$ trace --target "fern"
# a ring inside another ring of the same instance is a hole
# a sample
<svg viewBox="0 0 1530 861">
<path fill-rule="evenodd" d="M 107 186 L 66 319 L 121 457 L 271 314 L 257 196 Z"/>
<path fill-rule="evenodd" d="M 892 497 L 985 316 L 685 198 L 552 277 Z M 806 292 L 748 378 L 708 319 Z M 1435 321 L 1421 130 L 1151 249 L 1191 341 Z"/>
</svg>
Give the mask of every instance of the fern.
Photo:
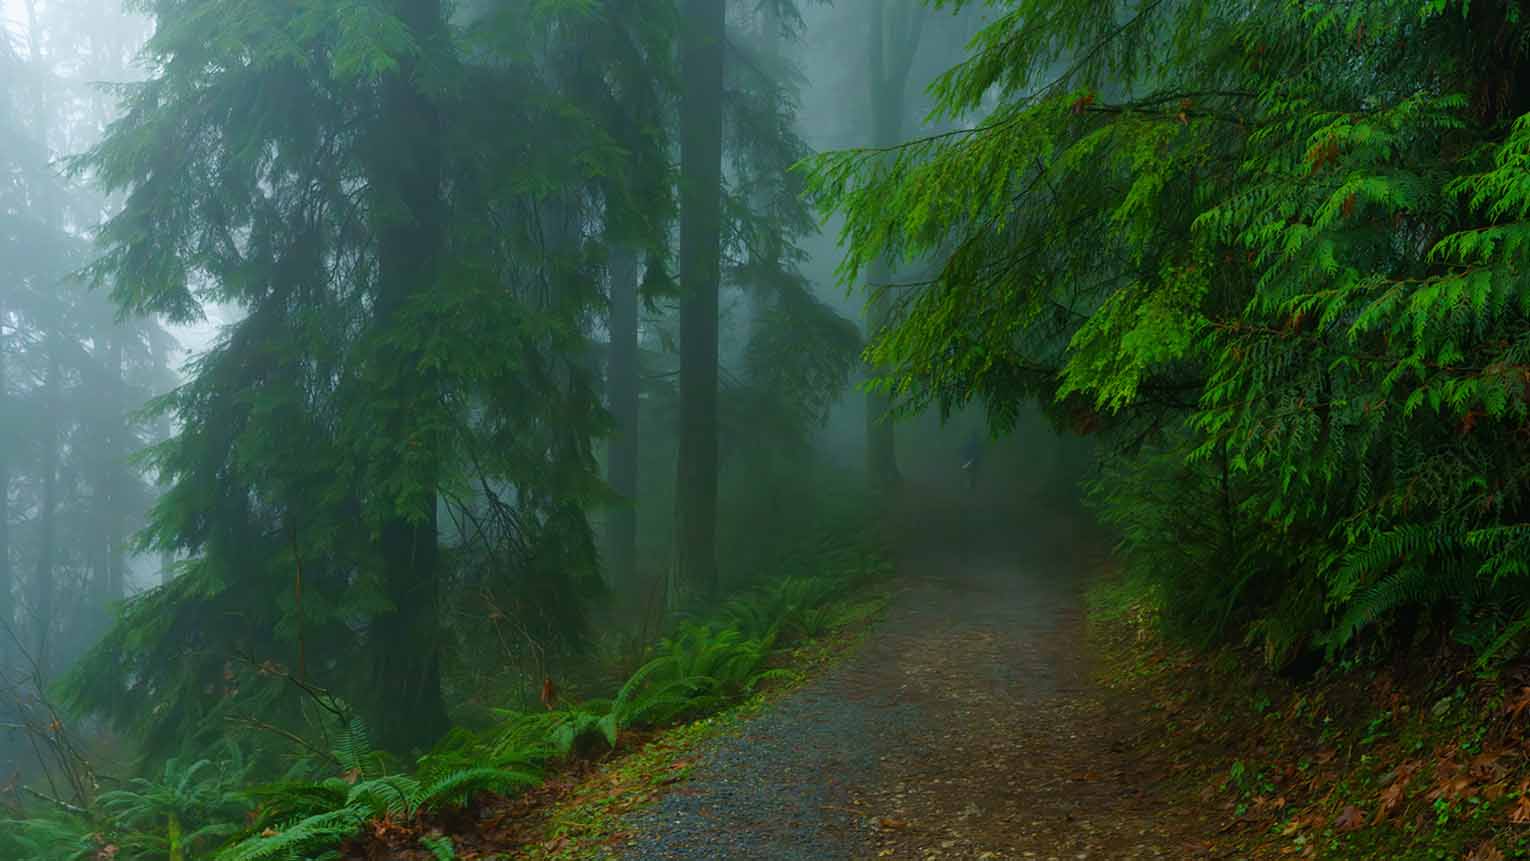
<svg viewBox="0 0 1530 861">
<path fill-rule="evenodd" d="M 96 858 L 103 847 L 95 828 L 91 823 L 79 817 L 55 814 L 17 819 L 0 819 L 0 857 L 19 859 L 36 859 L 50 861 L 85 861 Z"/>
<path fill-rule="evenodd" d="M 180 861 L 198 856 L 236 834 L 249 806 L 238 789 L 249 771 L 236 749 L 230 749 L 231 758 L 216 762 L 204 758 L 188 765 L 173 757 L 164 764 L 158 779 L 135 778 L 124 788 L 101 794 L 96 804 L 110 825 L 111 838 L 125 858 L 165 858 Z"/>
<path fill-rule="evenodd" d="M 420 842 L 432 855 L 438 861 L 453 861 L 457 858 L 455 846 L 450 837 L 445 836 L 425 835 L 420 838 Z"/>
<path fill-rule="evenodd" d="M 218 853 L 216 861 L 304 861 L 308 855 L 333 847 L 360 831 L 373 813 L 368 808 L 358 806 L 341 808 L 302 819 L 272 834 L 256 836 L 234 844 Z"/>
<path fill-rule="evenodd" d="M 516 771 L 499 768 L 481 767 L 456 771 L 439 777 L 417 791 L 415 810 L 424 809 L 432 810 L 463 805 L 473 796 L 485 793 L 508 794 L 514 791 L 538 785 L 541 781 L 540 775 L 527 771 Z"/>
</svg>

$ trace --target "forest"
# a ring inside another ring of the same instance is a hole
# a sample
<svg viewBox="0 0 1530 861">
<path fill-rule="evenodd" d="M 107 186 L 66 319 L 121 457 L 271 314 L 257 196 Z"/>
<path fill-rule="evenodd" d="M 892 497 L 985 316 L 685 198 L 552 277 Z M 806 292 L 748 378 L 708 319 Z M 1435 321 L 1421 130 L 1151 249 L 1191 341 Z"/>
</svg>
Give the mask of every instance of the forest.
<svg viewBox="0 0 1530 861">
<path fill-rule="evenodd" d="M 0 0 L 0 861 L 1012 858 L 1530 858 L 1530 37 L 1515 0 Z"/>
</svg>

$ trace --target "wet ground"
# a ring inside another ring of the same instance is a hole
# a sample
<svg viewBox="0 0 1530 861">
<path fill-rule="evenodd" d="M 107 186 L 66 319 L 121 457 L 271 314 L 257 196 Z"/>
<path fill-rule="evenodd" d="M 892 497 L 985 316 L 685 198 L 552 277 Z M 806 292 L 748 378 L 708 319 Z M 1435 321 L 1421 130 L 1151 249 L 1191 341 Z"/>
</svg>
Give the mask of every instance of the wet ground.
<svg viewBox="0 0 1530 861">
<path fill-rule="evenodd" d="M 1085 641 L 1081 586 L 1106 553 L 1059 515 L 1040 523 L 980 509 L 964 512 L 959 501 L 945 508 L 946 522 L 909 523 L 901 547 L 896 594 L 888 613 L 859 650 L 746 726 L 741 734 L 712 744 L 691 779 L 630 821 L 637 838 L 622 857 L 628 861 L 745 859 L 1136 859 L 1193 857 L 1191 837 L 1207 826 L 1166 810 L 1157 797 L 1165 775 L 1154 772 L 1134 710 L 1095 686 Z"/>
</svg>

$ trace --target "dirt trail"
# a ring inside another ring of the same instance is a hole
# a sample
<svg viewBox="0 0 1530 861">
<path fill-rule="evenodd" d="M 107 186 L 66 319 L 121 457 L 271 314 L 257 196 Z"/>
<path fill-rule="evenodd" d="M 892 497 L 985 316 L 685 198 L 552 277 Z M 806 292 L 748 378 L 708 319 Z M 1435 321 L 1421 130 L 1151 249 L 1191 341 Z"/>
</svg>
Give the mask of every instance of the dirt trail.
<svg viewBox="0 0 1530 861">
<path fill-rule="evenodd" d="M 739 736 L 717 742 L 705 752 L 691 779 L 629 823 L 640 836 L 622 856 L 626 861 L 725 859 L 1107 859 L 1192 858 L 1192 837 L 1207 826 L 1165 811 L 1154 795 L 1161 775 L 1150 768 L 1131 708 L 1122 708 L 1093 684 L 1085 647 L 1078 573 L 1103 554 L 1058 520 L 1021 541 L 1008 514 L 978 524 L 972 516 L 991 510 L 953 505 L 951 523 L 924 521 L 905 535 L 937 536 L 926 547 L 904 546 L 900 560 L 900 587 L 886 617 L 861 649 L 748 725 Z"/>
</svg>

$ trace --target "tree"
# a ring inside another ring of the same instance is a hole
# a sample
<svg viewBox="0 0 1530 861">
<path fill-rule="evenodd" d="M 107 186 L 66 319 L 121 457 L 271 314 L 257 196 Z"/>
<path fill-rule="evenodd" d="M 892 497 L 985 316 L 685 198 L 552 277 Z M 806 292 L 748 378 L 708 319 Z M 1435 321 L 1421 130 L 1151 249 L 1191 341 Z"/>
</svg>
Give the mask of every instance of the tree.
<svg viewBox="0 0 1530 861">
<path fill-rule="evenodd" d="M 680 420 L 676 489 L 675 570 L 672 588 L 675 597 L 711 596 L 717 588 L 716 521 L 718 466 L 718 319 L 721 270 L 723 85 L 726 21 L 726 0 L 686 0 L 680 42 L 682 85 L 680 112 L 681 185 L 680 196 Z"/>
<path fill-rule="evenodd" d="M 607 451 L 607 482 L 620 499 L 606 511 L 605 557 L 608 583 L 619 593 L 631 598 L 636 575 L 639 491 L 641 366 L 639 346 L 640 259 L 646 258 L 649 278 L 659 281 L 670 255 L 669 245 L 674 216 L 674 174 L 670 163 L 673 141 L 674 95 L 677 85 L 672 55 L 677 31 L 677 9 L 663 1 L 624 3 L 607 9 L 605 25 L 586 30 L 578 42 L 579 56 L 608 58 L 602 65 L 579 62 L 569 85 L 578 88 L 580 100 L 601 106 L 600 121 L 624 152 L 623 168 L 607 178 L 603 188 L 602 228 L 607 254 L 609 348 L 606 362 L 607 402 L 614 424 Z"/>
<path fill-rule="evenodd" d="M 432 64 L 450 63 L 444 8 L 439 0 L 405 0 L 388 8 L 415 49 L 396 58 L 397 67 L 381 78 L 378 110 L 362 154 L 364 176 L 375 201 L 373 215 L 377 247 L 375 334 L 362 349 L 362 372 L 373 378 L 359 395 L 367 399 L 368 423 L 407 458 L 403 476 L 379 469 L 375 479 L 395 484 L 397 498 L 381 512 L 377 525 L 383 577 L 382 590 L 392 607 L 373 616 L 371 633 L 377 701 L 370 710 L 380 742 L 395 751 L 431 742 L 450 726 L 442 696 L 439 620 L 441 578 L 438 533 L 438 501 L 445 455 L 439 406 L 445 393 L 422 344 L 400 351 L 394 329 L 409 325 L 408 308 L 430 301 L 441 276 L 446 224 L 441 141 L 445 133 L 441 108 L 427 88 Z"/>
<path fill-rule="evenodd" d="M 12 460 L 18 436 L 11 393 L 11 365 L 9 355 L 14 349 L 17 327 L 6 291 L 0 291 L 0 672 L 11 669 L 18 633 L 15 594 L 16 587 L 12 555 L 11 524 Z M 22 226 L 13 214 L 25 211 L 14 202 L 25 194 L 25 188 L 18 180 L 23 175 L 11 161 L 24 150 L 24 141 L 10 89 L 0 89 L 0 154 L 0 175 L 7 179 L 0 181 L 0 211 L 8 214 L 0 220 L 0 271 L 6 272 L 7 288 L 14 287 L 22 240 Z M 14 56 L 9 39 L 0 38 L 0 75 L 11 80 L 21 61 Z"/>
<path fill-rule="evenodd" d="M 1529 412 L 1520 376 L 1528 323 L 1522 267 L 1527 90 L 1516 82 L 1530 63 L 1518 14 L 1507 4 L 1257 6 L 1025 0 L 1012 5 L 977 37 L 973 57 L 935 83 L 943 114 L 971 117 L 967 130 L 902 146 L 892 159 L 872 152 L 840 153 L 815 162 L 814 187 L 846 219 L 851 277 L 882 260 L 940 254 L 940 271 L 906 301 L 870 350 L 904 405 L 953 407 L 981 397 L 996 428 L 1012 426 L 1019 401 L 1039 397 L 1062 424 L 1115 440 L 1110 484 L 1099 489 L 1108 516 L 1123 526 L 1134 566 L 1163 583 L 1176 621 L 1207 638 L 1255 638 L 1277 665 L 1302 652 L 1349 650 L 1360 636 L 1392 648 L 1413 642 L 1415 620 L 1481 620 L 1458 630 L 1490 653 L 1522 637 L 1530 594 L 1525 575 L 1527 477 L 1512 440 Z"/>
<path fill-rule="evenodd" d="M 637 255 L 633 249 L 613 242 L 609 266 L 610 314 L 609 318 L 610 346 L 607 362 L 607 400 L 616 426 L 608 447 L 607 481 L 621 500 L 607 514 L 606 557 L 609 583 L 616 589 L 629 590 L 634 580 L 636 564 L 640 385 L 639 374 L 639 288 Z"/>
<path fill-rule="evenodd" d="M 872 148 L 893 147 L 901 142 L 906 131 L 906 110 L 908 82 L 928 11 L 918 0 L 870 1 L 868 7 L 868 95 L 871 108 Z M 866 394 L 866 440 L 867 470 L 872 482 L 885 488 L 899 483 L 895 430 L 890 413 L 892 400 L 884 390 L 873 385 Z M 888 259 L 877 259 L 867 271 L 870 296 L 868 307 L 868 331 L 874 335 L 889 323 L 893 269 Z"/>
<path fill-rule="evenodd" d="M 509 607 L 528 633 L 578 639 L 582 600 L 598 575 L 583 507 L 598 491 L 590 442 L 603 423 L 588 334 L 601 295 L 586 246 L 590 199 L 618 158 L 591 105 L 575 105 L 557 88 L 553 53 L 594 20 L 584 3 L 543 4 L 532 17 L 510 3 L 465 10 L 466 40 L 446 24 L 440 3 L 372 2 L 258 9 L 230 0 L 197 0 L 195 13 L 169 0 L 154 3 L 156 76 L 131 91 L 126 114 L 81 164 L 127 201 L 102 230 L 104 254 L 92 271 L 125 312 L 194 320 L 207 300 L 241 305 L 245 313 L 195 365 L 191 380 L 157 404 L 180 420 L 180 434 L 152 455 L 167 488 L 143 537 L 145 548 L 184 557 L 180 577 L 128 602 L 115 627 L 70 677 L 70 699 L 145 733 L 148 750 L 161 754 L 202 739 L 227 717 L 262 720 L 303 732 L 302 696 L 288 678 L 328 688 L 361 711 L 382 744 L 401 752 L 427 745 L 445 728 L 443 685 L 472 656 L 450 646 L 476 624 L 493 624 L 484 596 Z M 457 614 L 449 631 L 440 618 L 447 602 L 485 618 Z"/>
<path fill-rule="evenodd" d="M 9 393 L 10 385 L 7 356 L 10 345 L 10 333 L 15 330 L 4 303 L 0 301 L 0 672 L 11 668 L 17 620 L 15 609 L 14 584 L 10 535 L 11 453 L 14 448 L 15 435 L 10 417 L 14 414 Z"/>
<path fill-rule="evenodd" d="M 45 339 L 43 348 L 47 369 L 43 382 L 41 443 L 43 447 L 41 486 L 38 516 L 37 558 L 30 585 L 28 610 L 31 618 L 31 641 L 29 645 L 37 674 L 43 679 L 51 679 L 53 635 L 57 617 L 55 603 L 58 499 L 60 455 L 64 445 L 60 432 L 62 371 L 60 335 L 51 332 Z"/>
</svg>

